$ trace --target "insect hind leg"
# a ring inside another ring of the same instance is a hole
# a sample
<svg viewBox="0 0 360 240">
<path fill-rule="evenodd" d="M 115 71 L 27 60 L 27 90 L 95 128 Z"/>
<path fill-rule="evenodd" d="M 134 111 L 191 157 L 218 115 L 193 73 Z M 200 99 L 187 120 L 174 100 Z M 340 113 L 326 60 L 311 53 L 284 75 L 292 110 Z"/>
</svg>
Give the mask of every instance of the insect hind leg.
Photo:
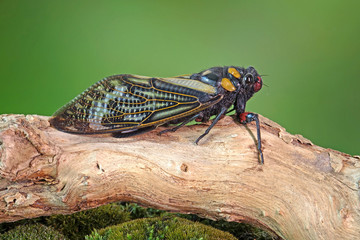
<svg viewBox="0 0 360 240">
<path fill-rule="evenodd" d="M 188 123 L 194 120 L 200 116 L 201 114 L 199 113 L 195 115 L 186 119 L 181 123 L 177 126 L 172 128 L 166 129 L 160 132 L 159 131 L 159 135 L 162 135 L 163 133 L 170 132 L 174 132 Z"/>
<path fill-rule="evenodd" d="M 118 138 L 123 138 L 137 135 L 142 134 L 153 130 L 157 127 L 155 126 L 151 126 L 149 127 L 148 127 L 137 129 L 126 131 L 120 132 L 116 132 L 112 134 L 113 137 Z"/>
</svg>

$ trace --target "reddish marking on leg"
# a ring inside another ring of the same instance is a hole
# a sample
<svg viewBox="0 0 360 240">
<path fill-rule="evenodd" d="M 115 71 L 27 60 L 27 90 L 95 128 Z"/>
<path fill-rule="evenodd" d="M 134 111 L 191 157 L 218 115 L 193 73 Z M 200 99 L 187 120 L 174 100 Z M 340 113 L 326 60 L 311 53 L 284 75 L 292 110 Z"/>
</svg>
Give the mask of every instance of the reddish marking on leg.
<svg viewBox="0 0 360 240">
<path fill-rule="evenodd" d="M 242 123 L 246 123 L 247 121 L 247 115 L 250 113 L 248 112 L 243 112 L 245 113 L 241 113 L 239 116 L 240 122 Z"/>
</svg>

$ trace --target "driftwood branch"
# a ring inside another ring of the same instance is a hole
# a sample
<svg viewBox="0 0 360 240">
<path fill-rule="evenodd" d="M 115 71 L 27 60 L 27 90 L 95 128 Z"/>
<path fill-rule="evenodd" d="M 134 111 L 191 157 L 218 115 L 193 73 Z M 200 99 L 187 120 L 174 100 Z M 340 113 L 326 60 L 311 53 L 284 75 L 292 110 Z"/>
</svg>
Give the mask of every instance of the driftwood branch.
<svg viewBox="0 0 360 240">
<path fill-rule="evenodd" d="M 225 117 L 214 128 L 197 146 L 193 143 L 206 128 L 203 124 L 184 127 L 175 132 L 157 136 L 158 132 L 164 129 L 160 127 L 155 131 L 133 137 L 119 139 L 106 136 L 73 135 L 60 132 L 49 126 L 48 117 L 29 115 L 0 115 L 0 222 L 61 213 L 66 214 L 116 201 L 129 201 L 156 208 L 185 213 L 191 213 L 215 219 L 224 218 L 230 221 L 245 221 L 264 227 L 285 239 L 360 239 L 360 159 L 343 153 L 313 145 L 310 141 L 299 135 L 292 135 L 286 132 L 284 128 L 265 118 L 261 117 L 263 151 L 265 159 L 265 165 L 259 165 L 254 135 L 255 127 L 251 124 L 247 127 L 235 123 L 231 117 Z"/>
</svg>

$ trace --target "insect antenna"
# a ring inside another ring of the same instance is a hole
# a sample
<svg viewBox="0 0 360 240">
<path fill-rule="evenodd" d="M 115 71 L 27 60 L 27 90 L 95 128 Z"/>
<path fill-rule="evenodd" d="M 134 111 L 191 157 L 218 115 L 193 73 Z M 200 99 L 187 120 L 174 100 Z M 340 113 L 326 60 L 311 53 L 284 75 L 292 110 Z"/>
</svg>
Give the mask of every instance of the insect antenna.
<svg viewBox="0 0 360 240">
<path fill-rule="evenodd" d="M 262 86 L 263 85 L 267 87 L 270 87 L 268 85 L 262 82 Z M 266 76 L 270 76 L 266 74 L 262 74 L 262 75 L 259 76 L 261 77 Z"/>
</svg>

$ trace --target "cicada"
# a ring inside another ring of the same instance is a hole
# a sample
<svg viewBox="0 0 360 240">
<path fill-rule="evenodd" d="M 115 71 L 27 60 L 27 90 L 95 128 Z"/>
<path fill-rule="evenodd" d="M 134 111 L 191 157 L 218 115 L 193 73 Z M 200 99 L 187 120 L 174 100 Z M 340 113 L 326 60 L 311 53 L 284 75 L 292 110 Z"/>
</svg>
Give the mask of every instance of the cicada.
<svg viewBox="0 0 360 240">
<path fill-rule="evenodd" d="M 253 113 L 245 112 L 246 102 L 257 92 L 262 88 L 262 78 L 252 66 L 247 68 L 231 66 L 215 67 L 190 75 L 184 75 L 170 78 L 150 77 L 126 74 L 116 75 L 104 78 L 90 87 L 56 112 L 49 122 L 57 129 L 68 133 L 81 134 L 93 134 L 112 133 L 116 137 L 125 137 L 146 132 L 166 123 L 180 125 L 164 131 L 175 131 L 191 121 L 208 122 L 211 116 L 215 116 L 211 124 L 206 130 L 195 142 L 197 144 L 231 108 L 236 111 L 236 115 L 239 121 L 245 124 L 252 121 L 256 121 L 260 163 L 263 163 L 258 115 Z"/>
</svg>

